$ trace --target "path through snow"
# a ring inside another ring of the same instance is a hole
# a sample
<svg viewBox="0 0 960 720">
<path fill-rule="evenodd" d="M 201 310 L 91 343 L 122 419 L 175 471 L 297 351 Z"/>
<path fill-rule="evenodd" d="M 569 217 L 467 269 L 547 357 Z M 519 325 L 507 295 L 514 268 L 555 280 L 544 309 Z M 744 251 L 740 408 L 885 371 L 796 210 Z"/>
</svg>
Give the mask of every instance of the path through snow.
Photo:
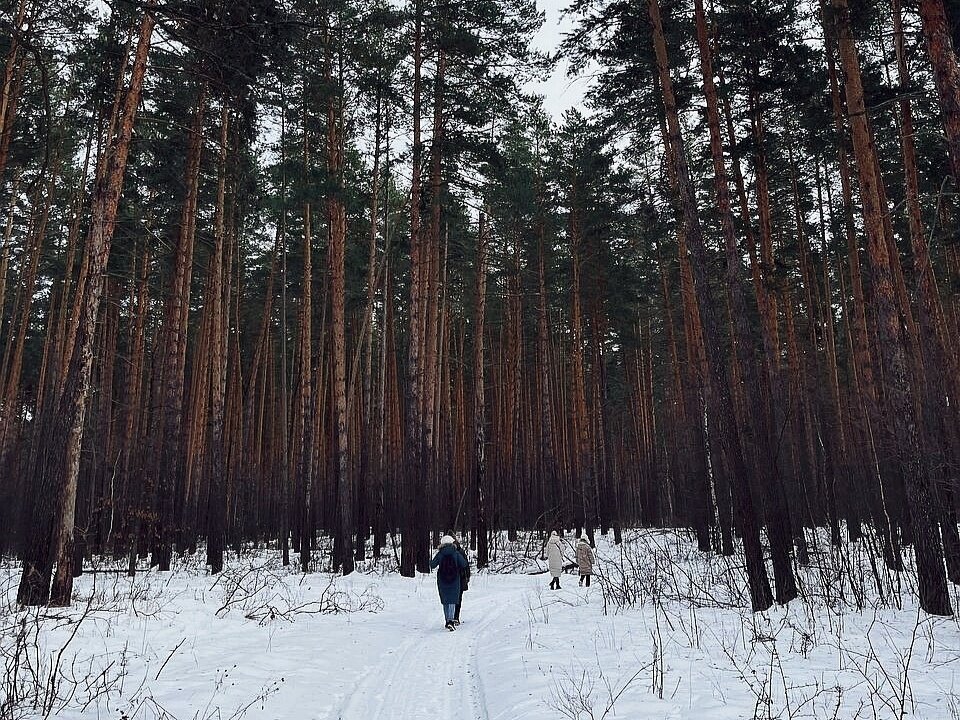
<svg viewBox="0 0 960 720">
<path fill-rule="evenodd" d="M 488 586 L 484 589 L 466 593 L 463 613 L 464 623 L 453 634 L 440 626 L 440 605 L 433 608 L 434 612 L 411 619 L 404 629 L 407 636 L 398 648 L 389 650 L 381 660 L 368 670 L 332 716 L 338 720 L 409 720 L 415 718 L 458 718 L 464 720 L 489 720 L 486 697 L 479 673 L 479 658 L 490 636 L 506 634 L 507 626 L 521 607 L 521 592 L 497 593 Z"/>
<path fill-rule="evenodd" d="M 637 607 L 605 614 L 601 588 L 578 588 L 574 576 L 565 576 L 561 592 L 547 591 L 547 575 L 480 573 L 464 598 L 463 625 L 453 634 L 445 630 L 434 575 L 408 579 L 393 574 L 301 575 L 267 555 L 237 559 L 215 580 L 198 569 L 141 574 L 133 581 L 113 573 L 84 574 L 76 583 L 79 600 L 93 600 L 84 620 L 84 602 L 54 614 L 11 613 L 18 569 L 0 567 L 0 595 L 8 611 L 0 616 L 0 661 L 11 657 L 15 629 L 40 627 L 39 642 L 20 657 L 21 679 L 33 671 L 45 678 L 64 644 L 58 692 L 70 700 L 47 716 L 70 720 L 544 720 L 598 717 L 652 720 L 727 720 L 759 718 L 899 718 L 903 712 L 922 720 L 960 720 L 960 626 L 956 619 L 932 619 L 918 614 L 906 590 L 903 608 L 842 609 L 800 604 L 755 615 L 744 608 L 734 564 L 702 556 L 675 535 L 646 533 L 619 549 L 606 545 L 600 549 L 600 567 L 611 571 L 625 560 L 643 586 Z M 319 600 L 352 606 L 354 613 L 324 614 Z M 28 710 L 14 717 L 32 720 L 44 714 Z M 818 591 L 812 574 L 804 579 L 807 591 Z M 659 601 L 645 593 L 656 587 Z"/>
</svg>

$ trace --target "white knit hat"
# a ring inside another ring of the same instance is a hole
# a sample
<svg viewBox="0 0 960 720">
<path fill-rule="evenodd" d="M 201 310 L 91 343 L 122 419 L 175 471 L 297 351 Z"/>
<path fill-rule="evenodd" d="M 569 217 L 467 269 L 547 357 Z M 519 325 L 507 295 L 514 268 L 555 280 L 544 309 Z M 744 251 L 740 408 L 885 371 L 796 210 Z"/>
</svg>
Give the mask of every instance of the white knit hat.
<svg viewBox="0 0 960 720">
<path fill-rule="evenodd" d="M 439 542 L 441 546 L 447 545 L 451 545 L 455 543 L 455 539 L 449 535 L 444 535 Z"/>
</svg>

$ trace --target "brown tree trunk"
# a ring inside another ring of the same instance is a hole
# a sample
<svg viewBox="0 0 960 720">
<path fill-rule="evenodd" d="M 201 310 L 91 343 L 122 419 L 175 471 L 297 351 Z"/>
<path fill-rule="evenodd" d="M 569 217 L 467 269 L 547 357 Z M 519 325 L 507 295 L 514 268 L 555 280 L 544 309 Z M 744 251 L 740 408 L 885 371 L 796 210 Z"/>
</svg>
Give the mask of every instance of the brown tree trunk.
<svg viewBox="0 0 960 720">
<path fill-rule="evenodd" d="M 758 523 L 752 493 L 752 476 L 736 433 L 736 419 L 722 349 L 721 326 L 709 285 L 707 270 L 709 263 L 703 238 L 681 132 L 658 0 L 647 0 L 652 25 L 658 70 L 669 134 L 668 143 L 671 147 L 690 253 L 706 342 L 707 360 L 714 392 L 710 393 L 713 415 L 718 425 L 722 453 L 728 460 L 734 485 L 734 493 L 744 545 L 752 605 L 755 611 L 767 609 L 773 600 L 764 564 Z"/>
<path fill-rule="evenodd" d="M 957 450 L 957 426 L 960 421 L 956 403 L 960 400 L 960 364 L 950 343 L 940 296 L 922 220 L 912 107 L 909 98 L 900 99 L 901 141 L 904 164 L 906 201 L 918 301 L 917 308 L 922 358 L 915 371 L 923 388 L 924 417 L 927 429 L 923 436 L 932 447 L 934 487 L 941 487 L 940 500 L 942 511 L 941 525 L 949 579 L 960 584 L 960 542 L 953 496 L 957 486 L 957 478 L 948 459 L 951 449 Z M 904 91 L 910 84 L 904 44 L 904 32 L 900 0 L 893 0 L 894 41 L 897 60 L 899 84 Z"/>
<path fill-rule="evenodd" d="M 412 578 L 428 554 L 427 532 L 422 520 L 419 507 L 424 486 L 424 466 L 425 462 L 423 400 L 424 359 L 421 352 L 424 334 L 422 314 L 426 296 L 424 289 L 426 270 L 429 266 L 429 257 L 425 252 L 422 238 L 420 204 L 421 200 L 420 164 L 422 153 L 421 125 L 422 41 L 423 0 L 416 0 L 414 14 L 414 38 L 412 171 L 410 198 L 410 285 L 408 353 L 406 392 L 406 419 L 405 436 L 406 473 L 402 537 L 401 574 Z"/>
<path fill-rule="evenodd" d="M 184 385 L 191 289 L 193 274 L 195 233 L 200 167 L 203 144 L 203 124 L 207 100 L 207 86 L 205 82 L 200 87 L 189 138 L 185 175 L 186 192 L 180 218 L 178 237 L 174 258 L 174 271 L 164 308 L 163 353 L 156 365 L 160 375 L 155 379 L 161 389 L 160 405 L 154 416 L 146 471 L 157 475 L 149 481 L 150 502 L 156 512 L 152 535 L 154 560 L 161 570 L 169 570 L 172 554 L 175 511 L 184 461 L 182 455 Z M 170 459 L 166 463 L 159 460 L 164 456 Z"/>
<path fill-rule="evenodd" d="M 884 488 L 890 485 L 888 451 L 881 439 L 882 421 L 874 352 L 870 340 L 873 335 L 873 322 L 868 323 L 867 308 L 859 246 L 854 219 L 854 206 L 848 147 L 844 125 L 845 115 L 834 55 L 836 39 L 831 24 L 826 22 L 827 12 L 826 0 L 822 0 L 822 13 L 824 17 L 824 32 L 827 39 L 827 64 L 835 127 L 838 137 L 843 138 L 838 155 L 848 261 L 853 300 L 852 307 L 844 310 L 852 359 L 851 366 L 856 402 L 856 419 L 850 418 L 865 440 L 860 442 L 860 465 L 863 469 L 863 478 L 858 484 L 865 493 L 865 504 L 869 509 L 881 540 L 882 551 L 886 565 L 893 570 L 902 569 L 902 559 L 899 550 L 899 545 L 884 496 Z M 851 523 L 848 515 L 848 530 L 858 534 L 858 520 Z"/>
<path fill-rule="evenodd" d="M 474 483 L 474 535 L 476 539 L 478 570 L 488 566 L 489 559 L 486 499 L 487 486 L 486 479 L 486 414 L 484 337 L 486 302 L 488 235 L 487 223 L 485 214 L 481 214 L 479 222 L 477 253 L 477 273 L 475 302 L 473 375 L 474 379 L 474 432 L 475 454 Z"/>
<path fill-rule="evenodd" d="M 313 380 L 312 333 L 313 301 L 312 292 L 313 282 L 312 251 L 312 204 L 307 200 L 303 206 L 303 265 L 299 329 L 299 348 L 297 362 L 299 373 L 293 437 L 297 462 L 298 485 L 301 499 L 300 516 L 301 539 L 300 544 L 300 559 L 301 571 L 305 573 L 309 571 L 314 534 L 312 519 L 312 509 L 314 470 L 314 444 L 317 439 L 313 434 L 314 391 Z M 304 121 L 303 158 L 305 183 L 310 170 L 310 139 L 309 132 Z M 304 113 L 306 118 L 306 98 L 304 98 Z"/>
<path fill-rule="evenodd" d="M 947 615 L 952 614 L 944 567 L 944 559 L 935 507 L 929 481 L 929 468 L 921 450 L 916 407 L 907 367 L 908 343 L 901 325 L 883 223 L 883 215 L 887 210 L 881 204 L 880 179 L 876 174 L 877 164 L 864 101 L 859 59 L 849 22 L 849 11 L 846 0 L 832 0 L 837 28 L 841 58 L 846 78 L 845 87 L 848 115 L 857 162 L 872 278 L 872 297 L 877 318 L 878 341 L 882 366 L 886 419 L 897 444 L 895 450 L 898 469 L 905 482 L 915 541 L 921 607 L 931 614 Z"/>
<path fill-rule="evenodd" d="M 347 430 L 345 312 L 345 274 L 346 212 L 342 195 L 343 179 L 341 92 L 331 93 L 327 109 L 327 166 L 333 185 L 327 200 L 329 227 L 328 264 L 331 284 L 332 306 L 333 402 L 334 414 L 335 468 L 338 492 L 339 522 L 337 531 L 338 563 L 345 576 L 354 571 L 353 537 L 354 533 L 354 510 L 352 482 L 350 472 Z M 331 59 L 327 48 L 327 78 L 331 80 Z"/>
<path fill-rule="evenodd" d="M 576 485 L 576 494 L 579 500 L 574 516 L 578 527 L 584 527 L 588 534 L 592 533 L 595 519 L 589 490 L 592 481 L 591 460 L 587 422 L 589 417 L 586 402 L 586 379 L 585 374 L 582 305 L 582 244 L 584 240 L 580 228 L 577 182 L 574 178 L 570 191 L 570 209 L 569 231 L 572 261 L 571 312 L 571 360 L 572 406 L 570 410 L 573 427 L 572 467 Z"/>
<path fill-rule="evenodd" d="M 229 301 L 225 302 L 224 264 L 226 237 L 225 219 L 229 108 L 224 100 L 221 115 L 219 174 L 214 223 L 214 248 L 210 261 L 208 289 L 209 294 L 205 302 L 205 310 L 209 313 L 208 332 L 210 408 L 208 438 L 206 450 L 206 467 L 208 475 L 207 534 L 207 562 L 213 575 L 223 570 L 223 558 L 226 542 L 226 516 L 227 490 L 224 435 L 226 390 L 227 344 L 225 317 L 229 314 Z"/>
<path fill-rule="evenodd" d="M 544 512 L 548 513 L 543 530 L 556 525 L 560 518 L 556 511 L 559 495 L 557 485 L 558 481 L 556 463 L 554 452 L 554 432 L 552 418 L 552 399 L 551 386 L 550 328 L 547 304 L 545 254 L 545 220 L 539 217 L 537 230 L 538 238 L 537 254 L 538 260 L 537 355 L 538 379 L 539 384 L 540 438 L 541 481 L 544 485 Z"/>
<path fill-rule="evenodd" d="M 378 90 L 374 126 L 374 143 L 370 209 L 371 220 L 368 253 L 367 284 L 367 305 L 365 313 L 364 356 L 362 391 L 361 436 L 365 439 L 370 438 L 374 431 L 373 414 L 373 375 L 375 298 L 377 289 L 377 246 L 380 179 L 380 163 L 383 121 L 382 116 L 383 101 Z M 374 486 L 372 468 L 380 468 L 381 458 L 368 451 L 360 453 L 361 466 L 359 471 L 357 492 L 359 503 L 357 544 L 355 551 L 356 559 L 361 562 L 365 557 L 365 547 L 370 528 L 368 502 L 373 496 L 371 492 Z"/>
<path fill-rule="evenodd" d="M 89 392 L 96 324 L 110 249 L 136 114 L 139 104 L 155 20 L 153 13 L 154 0 L 150 0 L 140 23 L 139 39 L 127 92 L 122 108 L 117 133 L 108 147 L 107 173 L 94 190 L 91 209 L 90 229 L 86 241 L 86 252 L 90 259 L 90 281 L 86 286 L 81 309 L 83 314 L 65 385 L 54 416 L 43 418 L 50 444 L 46 446 L 63 448 L 60 452 L 44 453 L 32 463 L 32 474 L 36 480 L 37 511 L 18 592 L 18 602 L 27 605 L 45 604 L 49 598 L 52 605 L 70 605 L 73 579 L 74 521 L 85 407 Z M 56 549 L 57 569 L 52 591 L 48 586 L 54 555 Z M 56 510 L 49 506 L 54 497 Z"/>
<path fill-rule="evenodd" d="M 952 43 L 950 29 L 945 12 L 943 0 L 920 0 L 919 7 L 923 31 L 938 93 L 944 131 L 955 185 L 960 183 L 960 65 Z"/>
<path fill-rule="evenodd" d="M 11 26 L 17 31 L 11 34 L 10 43 L 4 68 L 2 86 L 0 86 L 0 179 L 2 179 L 7 164 L 13 133 L 13 129 L 25 68 L 18 36 L 23 27 L 27 12 L 28 4 L 27 0 L 20 0 Z"/>
<path fill-rule="evenodd" d="M 745 424 L 743 431 L 745 437 L 759 438 L 765 412 L 757 400 L 757 375 L 753 359 L 758 351 L 748 323 L 752 313 L 744 287 L 745 276 L 738 244 L 729 194 L 729 186 L 723 152 L 723 143 L 720 129 L 719 106 L 714 78 L 712 55 L 707 29 L 706 18 L 702 0 L 695 0 L 695 16 L 705 97 L 707 102 L 709 132 L 714 170 L 715 188 L 723 232 L 726 263 L 726 285 L 734 351 L 733 357 L 734 369 L 742 384 L 746 406 L 741 416 Z M 775 565 L 777 585 L 777 602 L 783 604 L 794 598 L 797 592 L 789 564 L 789 555 L 783 563 L 784 528 L 780 527 L 777 533 L 780 539 L 781 561 Z M 768 322 L 769 318 L 765 312 L 763 322 Z M 774 522 L 783 522 L 782 514 Z M 755 457 L 753 462 L 765 462 Z"/>
</svg>

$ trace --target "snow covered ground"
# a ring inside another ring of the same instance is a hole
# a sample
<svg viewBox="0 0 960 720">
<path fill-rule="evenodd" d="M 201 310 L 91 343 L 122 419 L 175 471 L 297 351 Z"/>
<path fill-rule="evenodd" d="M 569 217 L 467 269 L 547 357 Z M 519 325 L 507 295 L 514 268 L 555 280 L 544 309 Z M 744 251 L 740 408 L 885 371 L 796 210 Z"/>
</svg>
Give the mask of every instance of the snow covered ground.
<svg viewBox="0 0 960 720">
<path fill-rule="evenodd" d="M 336 720 L 542 720 L 603 718 L 721 720 L 737 718 L 960 718 L 960 627 L 955 619 L 931 619 L 917 612 L 908 587 L 896 588 L 897 578 L 881 577 L 886 603 L 876 600 L 876 583 L 866 572 L 860 582 L 841 582 L 831 568 L 851 561 L 862 572 L 865 557 L 852 555 L 817 564 L 801 575 L 809 601 L 755 615 L 745 610 L 741 571 L 734 561 L 698 556 L 683 537 L 669 532 L 629 532 L 623 547 L 600 542 L 601 584 L 580 589 L 575 576 L 565 576 L 561 591 L 547 591 L 548 576 L 526 574 L 542 564 L 526 544 L 501 548 L 495 572 L 476 574 L 464 601 L 463 624 L 454 634 L 445 631 L 433 576 L 406 579 L 374 569 L 345 578 L 285 570 L 268 552 L 234 559 L 218 579 L 185 564 L 172 573 L 141 572 L 133 581 L 107 567 L 78 579 L 76 605 L 69 610 L 14 611 L 17 569 L 0 569 L 0 660 L 4 674 L 0 691 L 0 717 L 133 720 L 323 719 Z"/>
</svg>

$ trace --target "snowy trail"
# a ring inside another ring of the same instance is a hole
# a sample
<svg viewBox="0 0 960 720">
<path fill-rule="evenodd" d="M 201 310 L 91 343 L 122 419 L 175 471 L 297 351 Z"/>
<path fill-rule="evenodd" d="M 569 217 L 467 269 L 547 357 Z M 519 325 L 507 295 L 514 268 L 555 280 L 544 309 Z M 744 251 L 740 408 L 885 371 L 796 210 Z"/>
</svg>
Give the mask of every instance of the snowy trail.
<svg viewBox="0 0 960 720">
<path fill-rule="evenodd" d="M 515 598 L 474 593 L 466 595 L 463 615 L 465 623 L 453 633 L 442 628 L 439 621 L 440 613 L 439 602 L 433 616 L 409 623 L 407 630 L 411 637 L 367 671 L 362 679 L 331 718 L 338 720 L 410 720 L 455 717 L 471 720 L 489 720 L 485 696 L 478 670 L 478 659 L 490 634 L 502 630 L 512 618 L 511 608 L 519 613 L 521 592 L 517 591 Z"/>
<path fill-rule="evenodd" d="M 54 710 L 58 720 L 382 720 L 550 720 L 573 716 L 655 720 L 747 720 L 762 716 L 815 720 L 862 717 L 897 720 L 903 703 L 918 720 L 960 720 L 960 620 L 924 617 L 914 606 L 843 609 L 797 604 L 755 615 L 739 603 L 720 560 L 701 556 L 692 542 L 682 554 L 673 535 L 639 534 L 625 559 L 644 572 L 643 581 L 676 593 L 701 592 L 694 587 L 671 587 L 689 575 L 708 585 L 698 602 L 644 602 L 616 613 L 605 605 L 602 587 L 578 587 L 575 576 L 565 576 L 562 591 L 547 590 L 548 575 L 477 573 L 464 599 L 462 627 L 452 633 L 445 630 L 434 575 L 403 578 L 393 573 L 356 573 L 346 578 L 282 570 L 274 559 L 247 558 L 235 561 L 231 575 L 214 579 L 195 571 L 138 573 L 136 579 L 89 574 L 77 579 L 79 588 L 96 600 L 96 608 L 80 625 L 84 604 L 41 620 L 48 627 L 29 658 L 45 677 L 61 649 L 67 648 L 57 678 L 64 705 Z M 353 611 L 326 615 L 313 604 L 325 595 Z M 606 567 L 612 568 L 622 549 L 601 547 Z M 42 720 L 44 713 L 28 706 L 17 718 Z M 673 563 L 684 564 L 679 577 L 657 574 Z M 8 639 L 0 622 L 0 667 Z M 239 598 L 228 612 L 219 612 L 228 598 Z M 235 594 L 232 583 L 243 580 L 245 591 Z M 12 604 L 16 583 L 7 581 Z"/>
</svg>

